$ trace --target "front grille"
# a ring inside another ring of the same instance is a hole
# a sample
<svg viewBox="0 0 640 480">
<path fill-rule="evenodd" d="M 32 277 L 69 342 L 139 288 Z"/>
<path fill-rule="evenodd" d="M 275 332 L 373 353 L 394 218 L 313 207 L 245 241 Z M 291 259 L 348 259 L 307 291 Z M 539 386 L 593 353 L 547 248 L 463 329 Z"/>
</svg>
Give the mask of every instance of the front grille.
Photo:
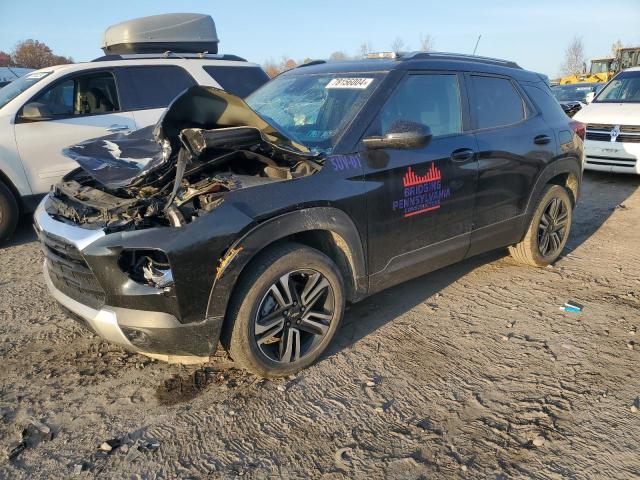
<svg viewBox="0 0 640 480">
<path fill-rule="evenodd" d="M 586 128 L 586 139 L 598 141 L 611 141 L 611 136 L 610 132 L 616 127 L 612 124 L 588 124 Z M 626 143 L 640 143 L 640 126 L 630 125 L 620 125 L 620 132 L 615 142 Z"/>
<path fill-rule="evenodd" d="M 61 238 L 40 230 L 38 234 L 45 257 L 49 275 L 54 286 L 67 296 L 79 302 L 94 308 L 99 308 L 103 306 L 105 301 L 105 293 L 80 253 L 75 247 Z"/>
<path fill-rule="evenodd" d="M 608 166 L 635 168 L 637 161 L 636 159 L 618 157 L 612 157 L 598 156 L 588 155 L 586 158 L 586 163 L 591 165 Z"/>
</svg>

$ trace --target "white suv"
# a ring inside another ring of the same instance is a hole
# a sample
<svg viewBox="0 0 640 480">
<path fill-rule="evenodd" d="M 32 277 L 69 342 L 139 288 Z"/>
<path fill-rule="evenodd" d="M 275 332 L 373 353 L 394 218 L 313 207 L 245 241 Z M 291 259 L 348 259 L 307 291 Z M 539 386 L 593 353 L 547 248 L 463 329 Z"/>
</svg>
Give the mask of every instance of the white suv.
<svg viewBox="0 0 640 480">
<path fill-rule="evenodd" d="M 45 193 L 67 173 L 78 166 L 75 162 L 61 153 L 63 148 L 93 138 L 117 132 L 128 132 L 156 123 L 164 109 L 179 93 L 196 84 L 221 88 L 241 97 L 245 97 L 267 81 L 269 76 L 258 66 L 232 55 L 184 54 L 134 54 L 130 55 L 108 55 L 87 63 L 70 64 L 46 68 L 30 73 L 0 89 L 0 242 L 13 233 L 19 213 L 31 212 Z"/>
<path fill-rule="evenodd" d="M 640 174 L 640 67 L 634 67 L 617 74 L 598 94 L 590 104 L 575 114 L 574 119 L 586 124 L 585 159 L 585 169 L 611 172 Z"/>
</svg>

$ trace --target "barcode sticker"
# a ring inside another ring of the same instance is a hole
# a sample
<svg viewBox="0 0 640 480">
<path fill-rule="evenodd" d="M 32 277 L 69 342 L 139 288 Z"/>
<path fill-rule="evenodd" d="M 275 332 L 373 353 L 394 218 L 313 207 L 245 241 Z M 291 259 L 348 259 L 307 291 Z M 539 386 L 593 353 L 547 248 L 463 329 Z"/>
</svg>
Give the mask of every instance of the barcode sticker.
<svg viewBox="0 0 640 480">
<path fill-rule="evenodd" d="M 366 89 L 372 82 L 374 78 L 334 78 L 324 87 L 327 89 Z"/>
</svg>

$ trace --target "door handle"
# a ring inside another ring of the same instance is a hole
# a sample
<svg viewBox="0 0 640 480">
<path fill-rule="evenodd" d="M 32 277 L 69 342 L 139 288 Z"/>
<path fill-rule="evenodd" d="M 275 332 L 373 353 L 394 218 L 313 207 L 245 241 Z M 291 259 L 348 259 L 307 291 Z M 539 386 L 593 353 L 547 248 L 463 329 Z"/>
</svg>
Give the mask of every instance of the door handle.
<svg viewBox="0 0 640 480">
<path fill-rule="evenodd" d="M 551 142 L 551 138 L 547 135 L 542 134 L 544 135 L 539 135 L 534 138 L 534 143 L 540 145 L 545 145 L 550 143 Z"/>
<path fill-rule="evenodd" d="M 466 148 L 462 148 L 453 151 L 450 157 L 452 161 L 457 162 L 462 162 L 467 161 L 473 158 L 475 154 L 474 150 Z"/>
<path fill-rule="evenodd" d="M 118 132 L 130 130 L 132 128 L 127 125 L 119 124 L 114 124 L 110 126 L 106 129 L 106 130 L 110 132 Z"/>
</svg>

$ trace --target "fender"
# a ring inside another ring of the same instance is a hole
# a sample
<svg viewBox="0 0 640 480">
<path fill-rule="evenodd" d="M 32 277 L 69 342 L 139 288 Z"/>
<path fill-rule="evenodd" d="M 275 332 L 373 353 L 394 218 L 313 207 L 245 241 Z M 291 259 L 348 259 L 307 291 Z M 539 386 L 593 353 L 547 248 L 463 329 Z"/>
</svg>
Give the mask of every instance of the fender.
<svg viewBox="0 0 640 480">
<path fill-rule="evenodd" d="M 559 175 L 567 173 L 574 174 L 578 180 L 574 194 L 576 203 L 578 201 L 582 179 L 582 169 L 580 161 L 574 157 L 565 157 L 549 164 L 539 175 L 530 194 L 525 210 L 522 221 L 521 230 L 524 229 L 522 236 L 526 233 L 526 229 L 528 226 L 536 206 L 536 202 L 544 188 L 551 179 Z"/>
<path fill-rule="evenodd" d="M 274 242 L 297 233 L 316 230 L 321 230 L 331 232 L 338 247 L 345 255 L 349 264 L 351 279 L 345 279 L 347 283 L 351 280 L 353 284 L 349 300 L 355 301 L 366 295 L 368 285 L 362 241 L 356 226 L 350 217 L 344 211 L 331 207 L 312 207 L 289 212 L 269 219 L 250 230 L 228 248 L 226 254 L 221 258 L 209 299 L 206 318 L 223 317 L 226 313 L 227 306 L 233 289 L 242 271 L 255 255 Z"/>
</svg>

